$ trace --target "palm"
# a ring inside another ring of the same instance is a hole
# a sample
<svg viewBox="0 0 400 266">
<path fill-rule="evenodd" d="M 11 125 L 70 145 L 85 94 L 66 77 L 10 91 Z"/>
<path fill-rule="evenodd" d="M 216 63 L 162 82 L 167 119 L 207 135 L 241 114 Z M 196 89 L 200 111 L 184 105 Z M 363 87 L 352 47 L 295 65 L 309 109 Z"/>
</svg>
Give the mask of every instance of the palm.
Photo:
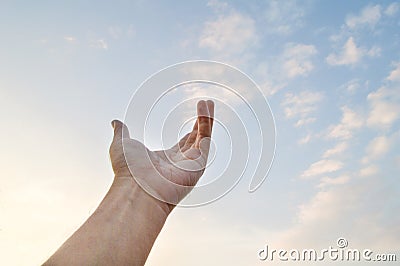
<svg viewBox="0 0 400 266">
<path fill-rule="evenodd" d="M 192 131 L 185 136 L 174 146 L 168 150 L 154 151 L 150 151 L 140 142 L 129 137 L 129 133 L 127 128 L 121 121 L 113 121 L 114 131 L 114 139 L 110 149 L 110 154 L 116 178 L 123 176 L 133 176 L 138 184 L 151 195 L 163 201 L 176 205 L 193 187 L 197 182 L 203 173 L 206 166 L 210 142 L 213 120 L 214 107 L 212 101 L 200 101 L 197 106 L 198 118 Z"/>
</svg>

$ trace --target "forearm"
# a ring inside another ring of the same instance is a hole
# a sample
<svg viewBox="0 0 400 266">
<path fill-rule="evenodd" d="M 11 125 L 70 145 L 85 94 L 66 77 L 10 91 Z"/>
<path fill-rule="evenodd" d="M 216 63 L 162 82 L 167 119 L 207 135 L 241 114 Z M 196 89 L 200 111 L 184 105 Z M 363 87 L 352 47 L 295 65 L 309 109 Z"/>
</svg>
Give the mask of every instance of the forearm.
<svg viewBox="0 0 400 266">
<path fill-rule="evenodd" d="M 109 191 L 97 209 L 93 214 L 60 248 L 44 265 L 143 265 L 145 262 L 153 244 L 164 224 L 169 212 L 167 206 L 162 204 L 142 190 L 131 177 L 122 178 L 120 177 L 115 179 Z"/>
</svg>

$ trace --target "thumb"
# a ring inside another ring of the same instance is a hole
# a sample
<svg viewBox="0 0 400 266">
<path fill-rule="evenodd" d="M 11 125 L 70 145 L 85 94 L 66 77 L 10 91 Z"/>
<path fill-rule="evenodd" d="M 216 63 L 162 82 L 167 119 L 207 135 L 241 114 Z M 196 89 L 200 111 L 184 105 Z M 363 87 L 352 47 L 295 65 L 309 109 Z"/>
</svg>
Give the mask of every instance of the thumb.
<svg viewBox="0 0 400 266">
<path fill-rule="evenodd" d="M 111 123 L 114 129 L 114 140 L 117 140 L 125 138 L 130 138 L 129 131 L 126 125 L 122 122 L 118 120 L 113 120 Z"/>
</svg>

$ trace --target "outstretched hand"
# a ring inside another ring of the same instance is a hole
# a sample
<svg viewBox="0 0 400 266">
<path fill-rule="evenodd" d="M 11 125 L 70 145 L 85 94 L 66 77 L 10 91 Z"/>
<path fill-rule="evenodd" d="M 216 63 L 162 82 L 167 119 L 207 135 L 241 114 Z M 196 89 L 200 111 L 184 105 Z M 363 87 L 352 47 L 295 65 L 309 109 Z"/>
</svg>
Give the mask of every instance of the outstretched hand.
<svg viewBox="0 0 400 266">
<path fill-rule="evenodd" d="M 116 179 L 120 178 L 133 177 L 138 184 L 148 193 L 159 200 L 171 206 L 177 205 L 191 190 L 196 184 L 202 175 L 206 167 L 209 150 L 213 124 L 214 110 L 214 103 L 210 100 L 206 101 L 199 101 L 197 105 L 197 114 L 198 116 L 192 131 L 183 137 L 176 145 L 169 149 L 157 151 L 150 151 L 140 142 L 130 138 L 129 131 L 126 125 L 116 119 L 112 123 L 114 130 L 114 137 L 110 149 L 110 156 Z"/>
<path fill-rule="evenodd" d="M 114 181 L 105 197 L 96 210 L 88 219 L 48 260 L 44 265 L 144 265 L 149 253 L 171 210 L 187 195 L 196 184 L 203 173 L 206 166 L 213 123 L 214 105 L 213 101 L 200 101 L 197 105 L 197 112 L 198 116 L 192 131 L 183 138 L 174 146 L 168 150 L 150 151 L 140 142 L 130 138 L 128 128 L 121 122 L 116 120 L 112 122 L 114 130 L 114 136 L 110 149 L 110 155 L 115 176 Z"/>
</svg>

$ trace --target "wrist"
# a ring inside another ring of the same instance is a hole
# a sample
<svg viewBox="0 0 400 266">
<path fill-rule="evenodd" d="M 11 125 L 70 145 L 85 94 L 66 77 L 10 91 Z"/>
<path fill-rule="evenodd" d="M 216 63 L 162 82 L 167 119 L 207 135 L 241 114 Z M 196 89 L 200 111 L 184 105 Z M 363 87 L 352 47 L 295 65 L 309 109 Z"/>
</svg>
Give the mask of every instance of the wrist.
<svg viewBox="0 0 400 266">
<path fill-rule="evenodd" d="M 129 202 L 135 207 L 145 207 L 149 210 L 154 214 L 156 214 L 165 220 L 168 216 L 172 210 L 174 206 L 158 199 L 152 196 L 139 185 L 132 176 L 115 176 L 109 193 L 111 193 L 114 191 L 122 196 L 124 200 Z"/>
</svg>

